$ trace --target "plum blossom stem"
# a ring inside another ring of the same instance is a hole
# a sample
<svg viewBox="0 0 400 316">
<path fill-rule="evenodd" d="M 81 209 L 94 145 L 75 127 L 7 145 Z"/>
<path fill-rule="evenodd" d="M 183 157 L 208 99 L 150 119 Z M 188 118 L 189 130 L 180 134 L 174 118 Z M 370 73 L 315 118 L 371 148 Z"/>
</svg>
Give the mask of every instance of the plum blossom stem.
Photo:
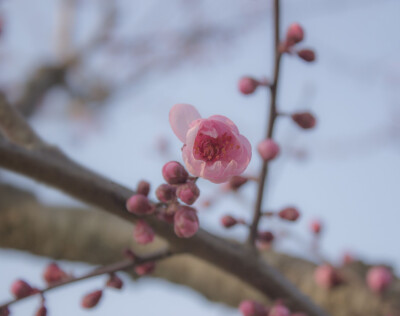
<svg viewBox="0 0 400 316">
<path fill-rule="evenodd" d="M 0 310 L 5 307 L 7 307 L 27 298 L 36 295 L 41 295 L 43 300 L 44 298 L 43 294 L 57 288 L 73 283 L 99 276 L 129 269 L 144 263 L 157 261 L 162 260 L 174 254 L 167 250 L 162 250 L 146 256 L 126 259 L 109 265 L 96 268 L 90 272 L 79 277 L 71 277 L 65 281 L 61 282 L 55 284 L 38 290 L 31 295 L 24 297 L 11 300 L 1 305 L 0 306 Z"/>
<path fill-rule="evenodd" d="M 282 54 L 280 50 L 280 0 L 274 0 L 274 50 L 275 48 L 274 57 L 274 71 L 273 80 L 270 86 L 269 120 L 267 125 L 266 138 L 272 138 L 276 119 L 278 115 L 276 100 L 277 100 L 277 95 L 280 70 L 280 65 Z M 249 235 L 248 242 L 252 247 L 254 247 L 257 234 L 258 226 L 260 219 L 262 215 L 261 210 L 263 200 L 265 184 L 267 180 L 269 165 L 269 161 L 264 161 L 260 173 L 258 191 L 255 206 L 254 213 Z"/>
</svg>

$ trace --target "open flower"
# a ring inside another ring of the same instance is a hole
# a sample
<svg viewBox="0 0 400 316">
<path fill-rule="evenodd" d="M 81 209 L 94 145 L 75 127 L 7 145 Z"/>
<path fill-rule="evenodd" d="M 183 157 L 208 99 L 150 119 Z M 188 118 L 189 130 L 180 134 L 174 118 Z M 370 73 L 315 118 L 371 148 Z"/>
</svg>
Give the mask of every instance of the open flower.
<svg viewBox="0 0 400 316">
<path fill-rule="evenodd" d="M 248 140 L 243 136 L 239 134 L 239 130 L 233 122 L 224 116 L 218 115 L 211 116 L 207 119 L 202 119 L 196 108 L 191 105 L 185 104 L 177 104 L 170 110 L 169 119 L 172 129 L 175 134 L 184 144 L 182 151 L 183 159 L 188 170 L 192 174 L 209 180 L 215 183 L 222 183 L 227 181 L 233 176 L 239 175 L 245 170 L 251 159 L 251 146 Z"/>
</svg>

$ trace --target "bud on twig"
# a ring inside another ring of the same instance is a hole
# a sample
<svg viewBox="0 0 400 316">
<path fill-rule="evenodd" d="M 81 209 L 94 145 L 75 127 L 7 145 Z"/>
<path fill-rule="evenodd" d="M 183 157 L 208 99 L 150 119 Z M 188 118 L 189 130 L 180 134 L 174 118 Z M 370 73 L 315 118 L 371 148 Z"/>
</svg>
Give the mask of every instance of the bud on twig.
<svg viewBox="0 0 400 316">
<path fill-rule="evenodd" d="M 146 244 L 151 243 L 154 239 L 155 234 L 153 230 L 146 222 L 142 220 L 138 220 L 134 228 L 134 238 L 137 243 L 142 244 Z"/>
<path fill-rule="evenodd" d="M 150 191 L 150 183 L 146 181 L 143 180 L 138 183 L 137 188 L 136 190 L 137 194 L 141 194 L 145 196 L 149 196 L 148 195 Z"/>
<path fill-rule="evenodd" d="M 177 193 L 178 198 L 183 202 L 189 205 L 191 205 L 196 201 L 200 194 L 200 190 L 194 182 L 189 182 L 187 183 L 179 186 L 176 193 Z"/>
<path fill-rule="evenodd" d="M 316 120 L 315 118 L 311 113 L 307 112 L 303 112 L 301 113 L 295 113 L 291 116 L 293 121 L 300 127 L 304 129 L 310 129 L 316 126 Z"/>
<path fill-rule="evenodd" d="M 150 203 L 150 202 L 146 196 L 139 194 L 135 194 L 127 200 L 126 206 L 128 211 L 137 215 L 146 215 L 150 214 L 154 212 L 154 208 Z"/>
<path fill-rule="evenodd" d="M 236 225 L 238 222 L 235 218 L 229 215 L 228 215 L 221 217 L 221 224 L 226 228 L 230 228 Z"/>
<path fill-rule="evenodd" d="M 297 55 L 302 59 L 307 62 L 314 62 L 316 58 L 315 52 L 313 50 L 309 49 L 304 49 L 297 51 Z"/>
<path fill-rule="evenodd" d="M 111 288 L 120 289 L 123 287 L 123 281 L 114 273 L 112 273 L 106 283 L 106 286 Z"/>
<path fill-rule="evenodd" d="M 58 263 L 50 263 L 46 268 L 43 274 L 43 277 L 47 284 L 49 285 L 61 282 L 68 279 L 69 278 L 68 274 L 61 269 L 57 264 Z"/>
<path fill-rule="evenodd" d="M 166 203 L 173 201 L 176 197 L 176 189 L 174 186 L 167 184 L 162 184 L 156 188 L 156 195 L 157 199 L 161 202 Z"/>
<path fill-rule="evenodd" d="M 296 23 L 292 23 L 289 27 L 286 34 L 286 46 L 290 47 L 294 45 L 303 41 L 304 37 L 304 33 L 303 29 L 300 24 Z"/>
<path fill-rule="evenodd" d="M 265 139 L 267 140 L 264 140 L 259 143 L 257 148 L 259 153 L 261 157 L 264 161 L 269 161 L 275 159 L 278 154 L 279 154 L 280 150 L 279 146 L 274 140 L 270 139 Z"/>
<path fill-rule="evenodd" d="M 34 290 L 28 283 L 23 280 L 19 279 L 19 280 L 14 281 L 12 285 L 11 286 L 11 292 L 14 296 L 14 297 L 18 299 L 26 297 L 31 295 L 34 294 L 35 291 Z"/>
<path fill-rule="evenodd" d="M 189 176 L 187 172 L 183 166 L 178 162 L 174 161 L 170 161 L 163 166 L 162 170 L 162 174 L 167 183 L 172 184 L 181 184 L 186 182 Z"/>
<path fill-rule="evenodd" d="M 174 230 L 177 236 L 183 238 L 187 238 L 191 237 L 198 231 L 199 227 L 199 221 L 197 215 L 196 209 L 186 206 L 181 206 L 179 210 L 175 213 L 174 220 Z"/>
<path fill-rule="evenodd" d="M 89 309 L 95 307 L 99 302 L 101 298 L 103 293 L 102 290 L 98 290 L 84 296 L 81 302 L 81 306 L 84 308 Z"/>
<path fill-rule="evenodd" d="M 292 207 L 288 207 L 283 209 L 278 213 L 279 217 L 288 221 L 295 221 L 299 218 L 300 214 L 298 210 L 296 208 Z"/>
</svg>

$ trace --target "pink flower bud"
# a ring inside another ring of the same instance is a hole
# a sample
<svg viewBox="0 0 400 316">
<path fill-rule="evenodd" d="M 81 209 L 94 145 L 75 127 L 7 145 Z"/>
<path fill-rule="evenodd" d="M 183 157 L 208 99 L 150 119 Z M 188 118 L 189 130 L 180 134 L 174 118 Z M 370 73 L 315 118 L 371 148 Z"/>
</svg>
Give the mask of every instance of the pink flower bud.
<svg viewBox="0 0 400 316">
<path fill-rule="evenodd" d="M 150 202 L 147 197 L 141 194 L 135 194 L 127 200 L 127 202 L 126 207 L 128 211 L 137 215 L 145 215 L 150 214 L 154 212 L 154 208 L 150 203 Z"/>
<path fill-rule="evenodd" d="M 43 305 L 36 311 L 35 316 L 46 316 L 47 314 L 47 308 Z"/>
<path fill-rule="evenodd" d="M 286 307 L 282 305 L 276 305 L 272 307 L 268 315 L 269 316 L 289 316 L 291 315 L 289 309 Z"/>
<path fill-rule="evenodd" d="M 150 274 L 154 271 L 155 267 L 155 263 L 153 262 L 149 262 L 142 264 L 135 267 L 135 272 L 140 276 L 141 276 L 145 275 Z"/>
<path fill-rule="evenodd" d="M 249 77 L 242 77 L 239 81 L 238 87 L 240 92 L 245 95 L 252 94 L 257 88 L 260 84 L 261 83 L 257 80 L 253 78 Z"/>
<path fill-rule="evenodd" d="M 261 141 L 258 146 L 257 148 L 260 155 L 264 161 L 268 161 L 274 159 L 279 154 L 280 150 L 279 146 L 274 140 L 270 139 L 266 139 L 262 141 Z"/>
<path fill-rule="evenodd" d="M 270 243 L 274 240 L 274 236 L 272 232 L 268 231 L 264 231 L 262 232 L 258 232 L 257 239 L 257 241 L 264 243 Z"/>
<path fill-rule="evenodd" d="M 170 202 L 176 198 L 176 189 L 174 186 L 167 184 L 162 184 L 156 188 L 156 195 L 157 199 L 161 202 L 166 203 Z"/>
<path fill-rule="evenodd" d="M 123 282 L 117 275 L 113 273 L 113 275 L 112 273 L 106 283 L 106 286 L 111 288 L 120 289 L 123 287 Z"/>
<path fill-rule="evenodd" d="M 9 308 L 7 306 L 5 307 L 0 308 L 0 316 L 9 316 L 10 314 Z"/>
<path fill-rule="evenodd" d="M 310 227 L 311 231 L 315 234 L 318 235 L 320 234 L 322 229 L 322 225 L 320 221 L 319 220 L 315 220 L 311 222 Z"/>
<path fill-rule="evenodd" d="M 321 287 L 326 289 L 330 289 L 342 283 L 342 279 L 338 273 L 335 268 L 328 264 L 323 264 L 325 265 L 318 266 L 315 271 L 314 274 L 314 279 L 317 285 Z"/>
<path fill-rule="evenodd" d="M 286 34 L 286 45 L 290 47 L 300 42 L 304 39 L 304 32 L 302 27 L 297 23 L 292 23 L 289 27 Z"/>
<path fill-rule="evenodd" d="M 221 217 L 221 224 L 226 228 L 230 228 L 236 225 L 239 222 L 233 217 L 228 215 Z"/>
<path fill-rule="evenodd" d="M 134 228 L 134 238 L 137 243 L 142 244 L 146 244 L 151 243 L 154 239 L 154 232 L 152 228 L 144 221 L 142 220 L 138 220 Z"/>
<path fill-rule="evenodd" d="M 191 205 L 196 201 L 200 194 L 200 190 L 194 182 L 186 182 L 188 183 L 179 186 L 176 193 L 177 193 L 178 198 L 183 202 L 189 205 Z"/>
<path fill-rule="evenodd" d="M 162 174 L 167 183 L 172 184 L 179 184 L 184 183 L 187 181 L 188 177 L 188 173 L 182 165 L 178 162 L 174 161 L 170 161 L 163 166 L 162 170 Z"/>
<path fill-rule="evenodd" d="M 307 62 L 311 62 L 315 61 L 316 58 L 315 53 L 313 50 L 309 49 L 303 49 L 298 51 L 297 50 L 297 55 L 302 59 Z"/>
<path fill-rule="evenodd" d="M 267 310 L 262 304 L 255 301 L 249 300 L 245 300 L 245 301 L 240 302 L 239 309 L 243 316 L 267 316 L 268 314 Z"/>
<path fill-rule="evenodd" d="M 298 210 L 296 208 L 292 207 L 288 207 L 283 209 L 278 213 L 279 217 L 288 221 L 295 221 L 299 218 L 300 214 Z"/>
<path fill-rule="evenodd" d="M 373 267 L 368 271 L 367 276 L 367 284 L 370 289 L 374 292 L 377 293 L 381 293 L 388 288 L 388 287 L 391 283 L 393 278 L 393 276 L 390 270 L 385 267 L 381 266 L 375 266 L 377 267 Z"/>
<path fill-rule="evenodd" d="M 168 214 L 170 213 L 165 212 L 161 212 L 157 214 L 157 218 L 170 224 L 173 224 L 174 222 L 174 213 Z"/>
<path fill-rule="evenodd" d="M 150 191 L 150 183 L 146 181 L 143 180 L 138 183 L 137 188 L 136 190 L 137 194 L 141 194 L 145 196 L 149 196 L 148 195 Z"/>
<path fill-rule="evenodd" d="M 49 285 L 61 282 L 66 280 L 69 278 L 68 274 L 61 269 L 57 264 L 58 263 L 50 263 L 46 268 L 43 274 L 43 278 L 48 285 Z"/>
<path fill-rule="evenodd" d="M 187 238 L 191 237 L 198 231 L 199 227 L 199 222 L 196 210 L 190 207 L 186 206 L 182 206 L 175 214 L 174 219 L 174 230 L 177 236 L 183 238 Z"/>
<path fill-rule="evenodd" d="M 248 182 L 249 179 L 246 177 L 238 176 L 234 176 L 230 178 L 228 184 L 228 188 L 233 191 L 236 191 L 241 187 Z"/>
<path fill-rule="evenodd" d="M 84 296 L 81 302 L 81 306 L 84 308 L 89 309 L 95 307 L 99 302 L 101 298 L 103 293 L 102 290 L 98 290 Z"/>
<path fill-rule="evenodd" d="M 309 112 L 305 112 L 303 113 L 295 113 L 291 116 L 293 121 L 300 127 L 304 129 L 309 129 L 314 128 L 316 124 L 316 120 L 314 116 L 310 113 Z"/>
<path fill-rule="evenodd" d="M 34 290 L 28 283 L 23 280 L 15 280 L 11 286 L 11 292 L 14 296 L 14 297 L 18 299 L 26 297 L 31 295 L 34 294 L 35 291 Z"/>
</svg>

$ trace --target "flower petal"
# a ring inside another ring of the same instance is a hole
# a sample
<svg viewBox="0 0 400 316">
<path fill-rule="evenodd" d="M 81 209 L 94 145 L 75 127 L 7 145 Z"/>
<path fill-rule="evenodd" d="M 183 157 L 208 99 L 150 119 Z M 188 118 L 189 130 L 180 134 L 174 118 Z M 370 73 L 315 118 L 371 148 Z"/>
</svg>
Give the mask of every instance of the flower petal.
<svg viewBox="0 0 400 316">
<path fill-rule="evenodd" d="M 208 118 L 210 120 L 215 120 L 224 123 L 230 127 L 231 131 L 237 134 L 239 134 L 239 131 L 236 125 L 228 118 L 224 116 L 220 115 L 214 115 Z"/>
<path fill-rule="evenodd" d="M 169 121 L 172 129 L 176 136 L 184 143 L 186 143 L 186 135 L 191 123 L 196 120 L 201 118 L 200 114 L 194 106 L 187 104 L 175 104 L 171 109 L 169 115 Z"/>
</svg>

